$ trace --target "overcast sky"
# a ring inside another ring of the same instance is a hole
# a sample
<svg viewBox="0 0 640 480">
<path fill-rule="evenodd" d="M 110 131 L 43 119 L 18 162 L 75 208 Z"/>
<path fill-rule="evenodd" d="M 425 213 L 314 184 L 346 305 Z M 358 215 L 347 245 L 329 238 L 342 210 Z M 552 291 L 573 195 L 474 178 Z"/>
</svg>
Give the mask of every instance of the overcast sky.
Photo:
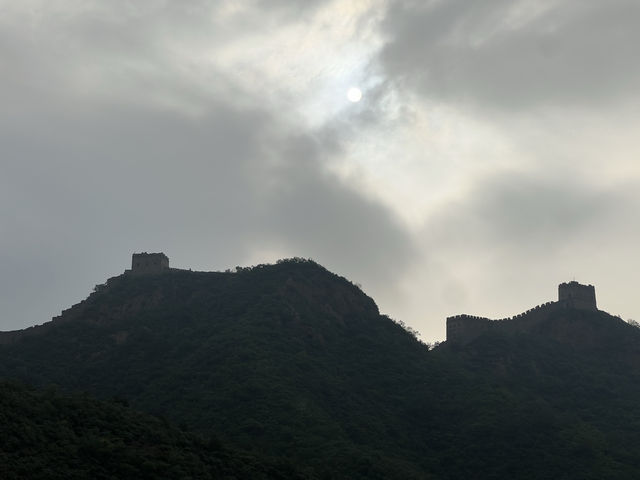
<svg viewBox="0 0 640 480">
<path fill-rule="evenodd" d="M 165 251 L 174 267 L 219 271 L 294 256 L 309 257 L 358 284 L 376 300 L 382 312 L 419 330 L 426 341 L 444 339 L 445 317 L 462 312 L 503 318 L 556 298 L 558 283 L 572 279 L 595 285 L 600 308 L 627 318 L 640 319 L 637 273 L 640 269 L 640 139 L 640 2 L 633 0 L 433 0 L 319 0 L 300 2 L 277 0 L 0 0 L 0 331 L 41 324 L 87 296 L 95 285 L 129 268 L 131 253 Z M 359 103 L 346 99 L 351 86 L 363 91 Z"/>
</svg>

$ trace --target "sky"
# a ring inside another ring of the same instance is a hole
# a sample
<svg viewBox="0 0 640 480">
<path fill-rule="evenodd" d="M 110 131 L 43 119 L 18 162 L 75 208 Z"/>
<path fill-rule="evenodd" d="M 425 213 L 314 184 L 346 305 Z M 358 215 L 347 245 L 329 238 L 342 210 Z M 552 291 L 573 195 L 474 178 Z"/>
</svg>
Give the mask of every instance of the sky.
<svg viewBox="0 0 640 480">
<path fill-rule="evenodd" d="M 640 269 L 640 139 L 640 3 L 635 0 L 354 0 L 289 2 L 280 0 L 0 0 L 0 331 L 42 324 L 87 296 L 96 285 L 130 267 L 132 252 L 166 252 L 173 267 L 212 271 L 271 262 L 293 256 L 310 258 L 361 286 L 385 314 L 419 331 L 424 341 L 444 340 L 446 316 L 465 313 L 502 318 L 557 298 L 557 284 L 572 280 L 595 285 L 599 308 L 626 319 L 640 319 L 637 273 Z M 357 103 L 346 97 L 352 87 L 363 92 Z"/>
</svg>

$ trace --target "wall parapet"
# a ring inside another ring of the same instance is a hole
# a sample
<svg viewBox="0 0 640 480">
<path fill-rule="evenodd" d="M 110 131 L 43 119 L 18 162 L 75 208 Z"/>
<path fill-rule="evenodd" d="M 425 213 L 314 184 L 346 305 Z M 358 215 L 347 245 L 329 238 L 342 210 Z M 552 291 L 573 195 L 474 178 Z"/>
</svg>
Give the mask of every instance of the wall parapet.
<svg viewBox="0 0 640 480">
<path fill-rule="evenodd" d="M 503 331 L 515 332 L 528 330 L 533 326 L 547 318 L 549 313 L 565 306 L 560 302 L 546 302 L 514 316 L 497 319 L 465 314 L 455 315 L 447 318 L 447 341 L 456 344 L 466 344 L 470 342 L 487 331 L 495 328 L 499 328 Z"/>
<path fill-rule="evenodd" d="M 583 285 L 573 281 L 560 284 L 558 288 L 558 301 L 550 301 L 536 306 L 516 315 L 495 320 L 480 316 L 461 314 L 447 317 L 446 322 L 447 342 L 454 344 L 467 344 L 490 329 L 498 328 L 505 332 L 517 332 L 528 331 L 537 324 L 547 319 L 550 313 L 562 309 L 572 308 L 576 309 L 597 310 L 595 292 L 595 288 L 591 285 Z"/>
</svg>

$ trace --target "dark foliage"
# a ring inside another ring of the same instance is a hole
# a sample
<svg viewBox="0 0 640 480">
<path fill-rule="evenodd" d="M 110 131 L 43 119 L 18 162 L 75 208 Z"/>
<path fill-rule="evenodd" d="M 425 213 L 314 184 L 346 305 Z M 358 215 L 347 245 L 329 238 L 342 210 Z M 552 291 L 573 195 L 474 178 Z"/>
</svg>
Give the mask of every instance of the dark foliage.
<svg viewBox="0 0 640 480">
<path fill-rule="evenodd" d="M 5 480 L 18 479 L 195 479 L 279 479 L 300 478 L 289 465 L 269 462 L 223 448 L 217 440 L 181 431 L 160 419 L 131 410 L 117 401 L 109 402 L 94 400 L 85 394 L 63 395 L 51 388 L 39 391 L 15 383 L 1 382 L 0 387 L 0 422 L 2 433 L 0 444 L 0 478 Z"/>
<path fill-rule="evenodd" d="M 43 385 L 54 383 L 67 390 L 84 390 L 104 398 L 116 397 L 136 408 L 165 417 L 201 434 L 217 433 L 223 443 L 261 455 L 288 459 L 300 469 L 325 478 L 539 479 L 639 478 L 640 472 L 638 378 L 640 331 L 602 312 L 567 311 L 525 335 L 486 335 L 460 350 L 444 344 L 430 351 L 397 323 L 379 314 L 374 302 L 352 284 L 312 262 L 296 259 L 224 273 L 175 272 L 147 277 L 118 276 L 42 331 L 0 348 L 0 375 Z"/>
</svg>

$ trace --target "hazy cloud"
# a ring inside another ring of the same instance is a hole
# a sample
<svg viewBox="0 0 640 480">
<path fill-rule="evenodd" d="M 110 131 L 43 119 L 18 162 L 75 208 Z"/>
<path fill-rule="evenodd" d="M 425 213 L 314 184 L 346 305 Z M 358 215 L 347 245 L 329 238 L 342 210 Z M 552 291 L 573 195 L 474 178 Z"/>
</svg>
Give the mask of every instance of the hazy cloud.
<svg viewBox="0 0 640 480">
<path fill-rule="evenodd" d="M 511 109 L 542 105 L 597 103 L 623 100 L 628 91 L 636 93 L 640 72 L 640 53 L 636 47 L 640 39 L 640 4 L 632 0 L 596 1 L 569 0 L 529 1 L 492 0 L 483 2 L 452 0 L 423 2 L 391 1 L 383 25 L 388 40 L 381 53 L 383 65 L 390 76 L 418 89 L 427 97 L 448 101 Z"/>
<path fill-rule="evenodd" d="M 0 89 L 8 107 L 0 117 L 0 142 L 3 146 L 0 181 L 2 203 L 0 207 L 2 276 L 0 280 L 3 329 L 44 321 L 74 300 L 80 300 L 92 285 L 125 269 L 131 251 L 165 250 L 178 266 L 208 269 L 242 264 L 256 252 L 276 251 L 285 255 L 311 256 L 357 278 L 382 278 L 392 264 L 405 265 L 414 252 L 410 238 L 384 205 L 367 198 L 329 172 L 326 167 L 340 150 L 341 137 L 330 129 L 313 131 L 295 124 L 295 113 L 285 115 L 217 66 L 199 62 L 199 54 L 179 60 L 175 52 L 192 42 L 203 52 L 211 40 L 206 30 L 217 18 L 211 2 L 190 2 L 178 8 L 167 3 L 91 2 L 81 6 L 70 3 L 68 12 L 41 5 L 42 13 L 31 18 L 31 28 L 18 28 L 6 20 L 0 30 L 4 67 L 16 79 Z M 250 4 L 228 15 L 259 18 L 285 13 L 256 11 Z M 43 295 L 42 302 L 29 302 L 33 295 Z"/>
<path fill-rule="evenodd" d="M 608 219 L 621 212 L 621 206 L 625 206 L 626 214 L 631 213 L 628 192 L 622 189 L 604 188 L 585 182 L 578 177 L 562 177 L 544 176 L 531 172 L 502 172 L 480 180 L 458 197 L 444 203 L 436 214 L 426 224 L 425 234 L 436 249 L 466 250 L 475 253 L 511 252 L 520 255 L 548 257 L 555 251 L 580 240 L 582 236 L 591 236 L 595 230 L 608 223 Z"/>
<path fill-rule="evenodd" d="M 132 251 L 166 251 L 175 266 L 209 270 L 263 262 L 291 255 L 311 257 L 359 283 L 390 313 L 435 339 L 443 336 L 445 316 L 462 310 L 483 314 L 512 314 L 536 301 L 552 300 L 555 283 L 571 277 L 610 285 L 598 298 L 633 313 L 633 291 L 624 297 L 639 266 L 635 253 L 640 231 L 636 216 L 640 175 L 637 154 L 640 7 L 633 1 L 557 0 L 532 1 L 384 0 L 286 2 L 278 0 L 208 1 L 0 0 L 0 330 L 39 323 L 86 296 L 91 286 L 127 269 Z M 353 105 L 344 98 L 347 88 L 355 85 L 364 91 L 363 101 Z"/>
</svg>

